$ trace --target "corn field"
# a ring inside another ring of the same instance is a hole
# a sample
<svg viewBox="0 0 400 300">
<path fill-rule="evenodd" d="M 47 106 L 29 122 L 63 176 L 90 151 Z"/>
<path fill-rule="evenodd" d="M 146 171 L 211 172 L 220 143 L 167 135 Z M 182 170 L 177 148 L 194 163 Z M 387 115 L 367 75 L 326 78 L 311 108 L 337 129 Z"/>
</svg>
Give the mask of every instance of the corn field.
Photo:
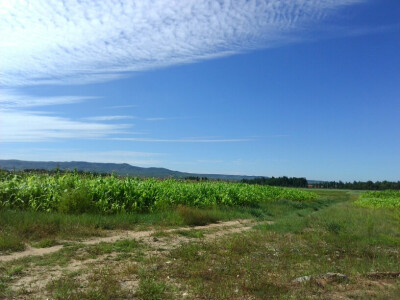
<svg viewBox="0 0 400 300">
<path fill-rule="evenodd" d="M 359 199 L 355 203 L 363 207 L 384 208 L 396 208 L 400 209 L 400 191 L 396 190 L 387 190 L 385 191 L 375 191 L 367 192 L 361 195 Z"/>
<path fill-rule="evenodd" d="M 241 183 L 213 182 L 193 182 L 171 179 L 162 180 L 154 179 L 143 179 L 128 177 L 107 176 L 107 177 L 89 174 L 68 173 L 60 174 L 10 173 L 0 172 L 0 208 L 17 209 L 51 212 L 59 211 L 64 212 L 93 212 L 109 214 L 127 212 L 150 212 L 180 205 L 207 208 L 218 206 L 257 206 L 262 202 L 283 199 L 298 201 L 312 200 L 317 198 L 317 194 L 310 192 L 277 187 L 252 185 Z"/>
</svg>

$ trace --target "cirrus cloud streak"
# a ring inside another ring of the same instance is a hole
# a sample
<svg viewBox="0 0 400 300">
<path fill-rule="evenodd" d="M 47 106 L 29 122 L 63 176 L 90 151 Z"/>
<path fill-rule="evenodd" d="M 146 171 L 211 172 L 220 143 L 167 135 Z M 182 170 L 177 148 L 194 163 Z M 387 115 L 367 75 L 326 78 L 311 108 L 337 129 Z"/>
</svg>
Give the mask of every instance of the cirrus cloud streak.
<svg viewBox="0 0 400 300">
<path fill-rule="evenodd" d="M 46 84 L 81 84 L 113 80 L 127 75 L 131 72 L 163 67 L 176 64 L 189 63 L 242 52 L 261 47 L 272 47 L 301 39 L 301 32 L 306 31 L 311 23 L 323 20 L 335 9 L 366 0 L 266 0 L 262 1 L 250 0 L 206 0 L 202 1 L 194 0 L 175 1 L 167 0 L 118 1 L 114 0 L 93 1 L 89 0 L 39 1 L 22 0 L 18 1 L 5 0 L 0 2 L 0 55 L 2 62 L 0 73 L 0 83 L 4 86 L 12 86 Z"/>
<path fill-rule="evenodd" d="M 1 116 L 0 121 L 0 142 L 37 142 L 58 139 L 92 139 L 103 138 L 112 135 L 124 133 L 131 125 L 117 124 L 109 124 L 86 122 L 77 121 L 62 117 L 45 115 L 33 112 L 9 110 L 0 109 Z"/>
</svg>

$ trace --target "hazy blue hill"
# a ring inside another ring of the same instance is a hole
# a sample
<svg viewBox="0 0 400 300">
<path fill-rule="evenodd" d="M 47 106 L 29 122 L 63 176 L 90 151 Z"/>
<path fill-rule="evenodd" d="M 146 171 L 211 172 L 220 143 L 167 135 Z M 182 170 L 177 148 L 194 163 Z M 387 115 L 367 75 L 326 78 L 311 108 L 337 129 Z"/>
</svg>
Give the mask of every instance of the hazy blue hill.
<svg viewBox="0 0 400 300">
<path fill-rule="evenodd" d="M 114 172 L 120 175 L 127 175 L 141 177 L 150 177 L 165 178 L 169 177 L 178 178 L 183 178 L 191 176 L 196 177 L 206 177 L 210 179 L 232 180 L 251 179 L 255 178 L 257 176 L 228 175 L 218 174 L 202 174 L 188 173 L 170 170 L 165 168 L 155 168 L 157 167 L 144 168 L 130 165 L 125 163 L 121 164 L 111 163 L 98 163 L 74 161 L 69 162 L 37 161 L 6 160 L 0 160 L 0 168 L 8 170 L 45 169 L 43 170 L 54 170 L 58 168 L 61 170 L 72 170 L 76 169 L 80 171 L 103 173 L 110 173 Z"/>
</svg>

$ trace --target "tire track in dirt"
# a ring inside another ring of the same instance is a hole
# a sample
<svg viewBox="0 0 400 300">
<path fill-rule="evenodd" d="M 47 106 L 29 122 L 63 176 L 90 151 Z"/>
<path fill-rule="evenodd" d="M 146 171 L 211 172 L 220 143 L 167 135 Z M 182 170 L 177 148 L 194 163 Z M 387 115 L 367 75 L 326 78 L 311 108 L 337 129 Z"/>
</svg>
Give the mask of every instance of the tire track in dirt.
<svg viewBox="0 0 400 300">
<path fill-rule="evenodd" d="M 108 243 L 112 243 L 126 239 L 139 239 L 149 237 L 158 231 L 153 229 L 146 231 L 112 231 L 112 235 L 105 237 L 99 237 L 77 242 L 78 244 L 89 245 L 95 245 L 103 242 Z M 230 230 L 226 229 L 227 233 L 232 232 L 239 232 L 250 229 L 252 226 L 247 226 L 243 229 L 244 225 L 248 225 L 251 223 L 255 224 L 254 220 L 244 219 L 236 220 L 211 224 L 203 226 L 183 227 L 165 230 L 164 233 L 172 233 L 178 231 L 200 230 L 215 229 L 223 229 L 224 227 L 228 227 L 241 226 L 234 230 Z M 28 245 L 26 250 L 5 255 L 0 255 L 0 262 L 7 262 L 31 256 L 40 256 L 54 253 L 64 248 L 64 245 L 58 245 L 46 248 L 34 248 Z M 210 234 L 216 236 L 225 234 L 223 232 Z"/>
</svg>

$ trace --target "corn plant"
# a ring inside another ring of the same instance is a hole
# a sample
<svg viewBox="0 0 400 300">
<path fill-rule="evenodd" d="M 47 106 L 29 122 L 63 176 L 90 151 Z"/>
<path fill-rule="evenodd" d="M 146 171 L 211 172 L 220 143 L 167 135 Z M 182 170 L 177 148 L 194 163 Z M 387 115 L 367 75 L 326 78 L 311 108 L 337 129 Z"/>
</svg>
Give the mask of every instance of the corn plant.
<svg viewBox="0 0 400 300">
<path fill-rule="evenodd" d="M 377 208 L 387 208 L 400 209 L 400 191 L 396 190 L 388 190 L 384 191 L 374 191 L 363 193 L 360 197 L 355 203 L 360 206 L 366 207 Z"/>
<path fill-rule="evenodd" d="M 240 183 L 216 182 L 190 182 L 182 180 L 170 179 L 163 180 L 155 179 L 144 179 L 128 177 L 121 178 L 113 175 L 108 177 L 74 173 L 54 174 L 21 173 L 17 175 L 11 174 L 0 174 L 0 207 L 14 209 L 29 209 L 37 211 L 68 211 L 69 202 L 74 212 L 77 205 L 74 195 L 85 196 L 90 203 L 91 210 L 102 213 L 141 212 L 150 212 L 180 205 L 207 208 L 219 206 L 256 206 L 265 201 L 275 201 L 281 199 L 286 199 L 296 201 L 312 200 L 318 198 L 315 193 L 293 189 L 267 186 L 251 185 Z"/>
</svg>

